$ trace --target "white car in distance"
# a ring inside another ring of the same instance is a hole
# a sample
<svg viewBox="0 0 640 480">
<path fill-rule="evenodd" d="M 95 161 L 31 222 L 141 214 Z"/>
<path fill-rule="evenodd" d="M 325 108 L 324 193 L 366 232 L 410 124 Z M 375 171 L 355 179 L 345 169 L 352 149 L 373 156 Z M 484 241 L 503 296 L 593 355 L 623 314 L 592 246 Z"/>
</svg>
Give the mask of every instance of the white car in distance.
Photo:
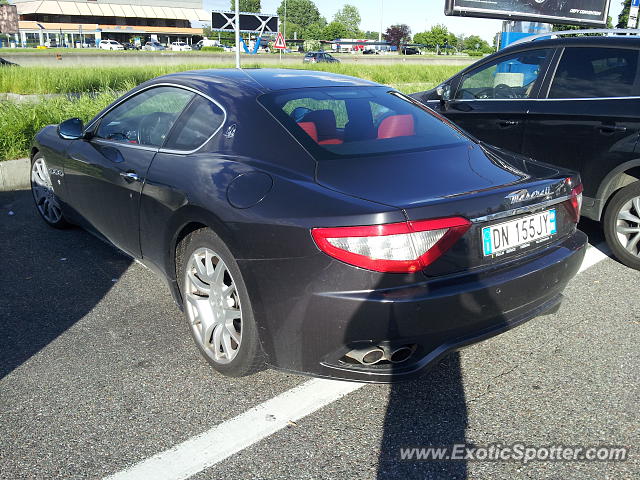
<svg viewBox="0 0 640 480">
<path fill-rule="evenodd" d="M 122 45 L 118 42 L 114 40 L 101 40 L 99 44 L 99 48 L 101 49 L 108 50 L 124 50 L 124 46 Z"/>
<path fill-rule="evenodd" d="M 184 42 L 172 42 L 171 45 L 171 50 L 174 51 L 191 51 L 192 47 Z"/>
</svg>

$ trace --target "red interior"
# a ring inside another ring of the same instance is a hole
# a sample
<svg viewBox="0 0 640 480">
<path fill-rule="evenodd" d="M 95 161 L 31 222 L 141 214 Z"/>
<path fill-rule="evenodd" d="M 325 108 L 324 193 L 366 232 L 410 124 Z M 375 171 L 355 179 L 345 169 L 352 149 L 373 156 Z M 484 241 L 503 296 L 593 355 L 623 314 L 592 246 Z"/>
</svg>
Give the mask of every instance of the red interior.
<svg viewBox="0 0 640 480">
<path fill-rule="evenodd" d="M 298 122 L 298 126 L 299 126 L 316 142 L 318 142 L 318 136 L 316 124 L 313 122 Z"/>
<path fill-rule="evenodd" d="M 415 135 L 415 128 L 413 115 L 407 114 L 402 114 L 400 115 L 393 115 L 386 118 L 380 123 L 377 133 L 377 139 L 387 139 Z M 320 145 L 342 144 L 343 140 L 336 137 L 337 133 L 335 126 L 335 119 L 332 124 L 333 128 L 328 128 L 329 121 L 322 124 L 324 135 L 320 136 L 320 129 L 316 121 L 304 119 L 306 121 L 298 122 L 298 126 L 304 130 L 314 141 Z M 324 111 L 317 111 L 311 113 L 324 113 Z M 333 113 L 331 112 L 333 119 Z"/>
<path fill-rule="evenodd" d="M 342 144 L 343 140 L 336 138 L 332 138 L 321 140 L 319 140 L 318 135 L 318 130 L 315 122 L 309 121 L 305 121 L 303 122 L 298 122 L 298 126 L 299 126 L 317 143 L 321 145 L 332 144 Z"/>
<path fill-rule="evenodd" d="M 380 124 L 378 128 L 378 139 L 385 139 L 406 136 L 411 136 L 415 135 L 414 120 L 412 115 L 408 114 L 404 114 L 402 115 L 395 115 L 385 118 Z"/>
</svg>

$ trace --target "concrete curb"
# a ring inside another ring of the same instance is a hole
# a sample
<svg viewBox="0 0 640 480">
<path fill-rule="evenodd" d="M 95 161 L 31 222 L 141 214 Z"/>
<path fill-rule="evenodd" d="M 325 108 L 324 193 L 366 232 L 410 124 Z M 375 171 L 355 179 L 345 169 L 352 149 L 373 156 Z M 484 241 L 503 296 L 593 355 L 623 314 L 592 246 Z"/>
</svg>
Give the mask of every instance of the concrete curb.
<svg viewBox="0 0 640 480">
<path fill-rule="evenodd" d="M 26 95 L 11 93 L 2 93 L 0 96 L 0 101 L 9 101 L 18 103 L 27 102 L 37 102 L 53 98 L 58 97 L 64 96 L 64 94 L 40 94 Z"/>
<path fill-rule="evenodd" d="M 7 161 L 0 161 L 0 191 L 9 191 L 23 189 L 28 189 L 30 186 L 30 158 L 24 158 L 22 159 Z"/>
<path fill-rule="evenodd" d="M 77 100 L 84 96 L 88 96 L 92 98 L 98 97 L 103 92 L 86 92 L 82 93 L 69 93 L 47 94 L 31 94 L 27 95 L 11 93 L 0 93 L 0 101 L 8 101 L 16 103 L 35 102 L 39 102 L 50 99 L 57 98 L 65 98 L 69 100 Z M 125 91 L 120 91 L 112 93 L 117 96 L 125 95 Z"/>
</svg>

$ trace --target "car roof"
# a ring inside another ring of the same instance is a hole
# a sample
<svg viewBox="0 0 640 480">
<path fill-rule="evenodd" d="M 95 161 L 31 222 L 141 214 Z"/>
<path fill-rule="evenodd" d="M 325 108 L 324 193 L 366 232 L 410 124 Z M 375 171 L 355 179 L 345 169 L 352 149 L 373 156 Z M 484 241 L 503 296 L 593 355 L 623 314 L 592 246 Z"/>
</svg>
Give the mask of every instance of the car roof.
<svg viewBox="0 0 640 480">
<path fill-rule="evenodd" d="M 353 86 L 380 86 L 380 84 L 370 81 L 345 75 L 338 74 L 320 71 L 284 69 L 251 69 L 244 72 L 258 83 L 268 90 L 280 90 L 297 88 L 320 87 Z"/>
<path fill-rule="evenodd" d="M 578 46 L 593 47 L 597 46 L 606 47 L 615 47 L 640 48 L 640 37 L 634 37 L 622 35 L 616 36 L 594 36 L 564 37 L 526 41 L 510 46 L 498 52 L 500 54 L 518 51 L 525 49 L 536 48 L 552 48 L 572 46 Z"/>
<path fill-rule="evenodd" d="M 192 83 L 193 88 L 201 88 L 202 82 L 218 83 L 222 82 L 235 84 L 239 88 L 252 88 L 263 92 L 301 88 L 335 87 L 340 86 L 368 87 L 382 86 L 377 83 L 349 76 L 319 71 L 287 69 L 217 69 L 213 70 L 201 70 L 176 73 L 155 79 L 153 83 L 161 83 L 169 79 L 178 80 L 187 85 Z"/>
</svg>

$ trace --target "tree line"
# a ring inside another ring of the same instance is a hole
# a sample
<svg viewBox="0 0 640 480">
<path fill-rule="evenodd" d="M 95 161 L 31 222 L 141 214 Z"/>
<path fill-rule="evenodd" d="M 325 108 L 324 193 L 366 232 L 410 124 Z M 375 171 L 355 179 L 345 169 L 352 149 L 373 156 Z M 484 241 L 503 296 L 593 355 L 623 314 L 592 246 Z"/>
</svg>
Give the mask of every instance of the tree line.
<svg viewBox="0 0 640 480">
<path fill-rule="evenodd" d="M 380 32 L 360 30 L 361 17 L 358 8 L 350 4 L 345 5 L 335 13 L 330 22 L 322 16 L 313 0 L 288 0 L 282 1 L 277 11 L 281 21 L 281 31 L 285 32 L 288 39 L 295 38 L 309 40 L 332 40 L 344 38 L 377 40 Z M 426 31 L 412 35 L 411 29 L 404 24 L 390 26 L 382 35 L 384 40 L 397 47 L 403 44 L 416 44 L 436 51 L 462 51 L 472 54 L 485 54 L 495 51 L 495 47 L 477 35 L 457 35 L 449 31 L 445 25 L 439 24 Z M 261 0 L 239 0 L 240 10 L 246 12 L 261 12 Z M 617 28 L 626 28 L 627 24 L 631 0 L 622 0 L 623 9 L 618 18 Z M 580 27 L 562 25 L 554 25 L 554 30 L 575 29 Z M 235 0 L 230 0 L 230 9 L 235 10 Z M 212 32 L 205 28 L 205 36 L 213 37 Z M 609 17 L 609 28 L 613 28 L 613 21 Z"/>
</svg>

